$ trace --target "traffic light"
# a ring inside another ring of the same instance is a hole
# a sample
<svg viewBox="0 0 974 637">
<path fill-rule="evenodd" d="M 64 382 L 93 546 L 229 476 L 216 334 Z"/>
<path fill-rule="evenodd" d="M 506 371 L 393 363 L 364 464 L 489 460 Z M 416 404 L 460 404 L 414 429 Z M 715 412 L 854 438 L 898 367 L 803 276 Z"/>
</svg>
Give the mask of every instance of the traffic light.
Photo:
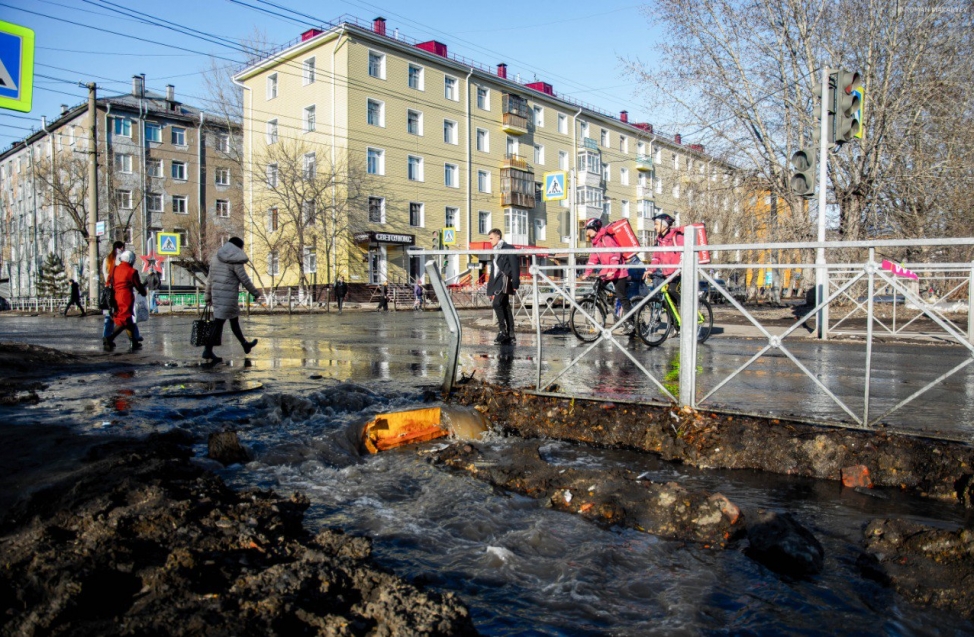
<svg viewBox="0 0 974 637">
<path fill-rule="evenodd" d="M 861 99 L 860 90 L 862 86 L 861 78 L 857 72 L 840 70 L 833 74 L 836 78 L 834 131 L 833 140 L 835 144 L 840 145 L 860 136 Z"/>
<path fill-rule="evenodd" d="M 791 158 L 791 162 L 795 170 L 792 174 L 789 185 L 792 192 L 798 196 L 809 198 L 814 197 L 817 177 L 817 149 L 813 147 L 808 147 L 795 152 Z"/>
<path fill-rule="evenodd" d="M 570 210 L 567 210 L 558 212 L 559 230 L 559 237 L 567 237 L 571 236 L 571 230 L 572 216 Z"/>
<path fill-rule="evenodd" d="M 820 142 L 821 134 L 820 122 L 823 115 L 823 110 L 827 114 L 828 120 L 826 125 L 827 139 L 830 142 L 834 142 L 835 103 L 836 97 L 836 74 L 829 75 L 827 96 L 824 105 L 822 102 L 822 88 L 821 84 L 817 82 L 813 84 L 812 88 L 815 101 L 815 106 L 813 111 L 814 119 L 817 123 L 814 127 L 813 134 L 813 138 L 817 146 Z"/>
</svg>

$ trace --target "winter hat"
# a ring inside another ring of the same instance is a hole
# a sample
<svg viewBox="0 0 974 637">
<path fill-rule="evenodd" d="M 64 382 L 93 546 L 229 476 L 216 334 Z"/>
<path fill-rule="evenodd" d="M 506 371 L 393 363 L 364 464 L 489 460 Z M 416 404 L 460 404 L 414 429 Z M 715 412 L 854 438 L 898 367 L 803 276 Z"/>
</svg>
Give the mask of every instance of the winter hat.
<svg viewBox="0 0 974 637">
<path fill-rule="evenodd" d="M 121 261 L 125 262 L 131 265 L 135 262 L 135 253 L 129 250 L 125 250 L 127 251 L 122 252 L 119 257 Z"/>
</svg>

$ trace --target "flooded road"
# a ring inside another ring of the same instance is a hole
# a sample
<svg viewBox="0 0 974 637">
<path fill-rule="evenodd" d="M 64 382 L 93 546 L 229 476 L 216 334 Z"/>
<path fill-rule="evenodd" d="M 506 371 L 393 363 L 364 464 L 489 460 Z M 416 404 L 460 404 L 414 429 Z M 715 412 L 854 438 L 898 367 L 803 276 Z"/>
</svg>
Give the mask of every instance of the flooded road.
<svg viewBox="0 0 974 637">
<path fill-rule="evenodd" d="M 557 466 L 626 467 L 654 479 L 722 492 L 746 512 L 766 508 L 793 513 L 824 545 L 827 559 L 821 576 L 791 582 L 772 573 L 737 550 L 715 551 L 627 530 L 601 528 L 525 497 L 496 492 L 485 484 L 432 467 L 424 454 L 441 441 L 363 458 L 354 443 L 362 424 L 377 413 L 421 405 L 424 389 L 440 385 L 449 335 L 438 314 L 393 313 L 244 318 L 244 333 L 261 341 L 247 359 L 227 332 L 220 353 L 227 361 L 213 368 L 199 367 L 198 350 L 188 345 L 191 317 L 154 317 L 144 329 L 146 349 L 136 354 L 100 353 L 100 319 L 2 318 L 0 340 L 24 341 L 91 355 L 115 365 L 110 372 L 94 371 L 53 380 L 37 406 L 2 410 L 0 416 L 13 423 L 61 422 L 86 435 L 141 434 L 173 428 L 187 429 L 204 441 L 210 432 L 233 428 L 257 459 L 217 472 L 233 486 L 270 488 L 282 494 L 300 490 L 312 500 L 305 524 L 311 529 L 334 525 L 374 538 L 377 559 L 396 573 L 458 594 L 470 608 L 479 631 L 489 635 L 849 634 L 949 635 L 974 632 L 974 625 L 958 617 L 913 606 L 889 590 L 862 578 L 855 565 L 863 525 L 874 517 L 898 516 L 952 528 L 963 524 L 963 509 L 882 489 L 861 493 L 832 483 L 745 471 L 703 471 L 663 462 L 650 455 L 553 443 L 543 446 L 544 460 Z M 534 383 L 533 335 L 519 335 L 519 346 L 507 351 L 492 345 L 493 333 L 467 331 L 460 361 L 465 374 L 518 386 Z M 608 349 L 559 381 L 565 389 L 622 397 L 649 386 L 625 368 L 629 361 Z M 734 369 L 751 344 L 712 341 L 702 353 L 707 365 Z M 757 401 L 791 362 L 768 358 L 767 366 L 734 393 Z M 578 343 L 571 336 L 551 337 L 549 375 L 577 354 Z M 850 354 L 828 354 L 810 347 L 838 385 L 855 363 Z M 662 373 L 673 367 L 669 344 L 658 350 L 637 349 Z M 513 441 L 495 437 L 485 443 L 502 449 Z M 798 410 L 808 399 L 797 396 L 793 405 Z M 205 441 L 196 450 L 205 456 Z"/>
</svg>

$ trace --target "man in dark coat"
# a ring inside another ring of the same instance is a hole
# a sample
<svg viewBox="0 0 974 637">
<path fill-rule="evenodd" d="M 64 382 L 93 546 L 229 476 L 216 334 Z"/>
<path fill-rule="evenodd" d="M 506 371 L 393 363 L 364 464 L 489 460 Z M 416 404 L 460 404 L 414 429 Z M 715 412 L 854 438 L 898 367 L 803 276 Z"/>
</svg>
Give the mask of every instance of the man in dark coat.
<svg viewBox="0 0 974 637">
<path fill-rule="evenodd" d="M 343 312 L 344 299 L 348 291 L 348 287 L 342 276 L 339 276 L 334 286 L 334 292 L 338 307 L 339 315 Z"/>
<path fill-rule="evenodd" d="M 156 296 L 158 290 L 161 286 L 161 278 L 155 269 L 151 269 L 144 282 L 146 288 L 149 293 L 149 308 L 151 313 L 158 313 L 158 304 Z"/>
<path fill-rule="evenodd" d="M 71 290 L 70 288 L 70 299 L 64 311 L 64 315 L 66 318 L 69 308 L 76 304 L 80 311 L 80 317 L 84 317 L 86 315 L 86 311 L 82 305 L 80 295 L 80 288 L 78 282 L 72 278 L 70 281 Z"/>
<path fill-rule="evenodd" d="M 516 342 L 514 330 L 514 320 L 510 301 L 510 297 L 519 288 L 520 270 L 518 256 L 511 254 L 496 254 L 491 262 L 491 269 L 486 291 L 488 295 L 492 296 L 492 304 L 498 323 L 499 331 L 494 343 L 511 344 Z M 490 231 L 488 237 L 494 250 L 509 250 L 514 248 L 502 240 L 502 230 L 494 228 Z"/>
</svg>

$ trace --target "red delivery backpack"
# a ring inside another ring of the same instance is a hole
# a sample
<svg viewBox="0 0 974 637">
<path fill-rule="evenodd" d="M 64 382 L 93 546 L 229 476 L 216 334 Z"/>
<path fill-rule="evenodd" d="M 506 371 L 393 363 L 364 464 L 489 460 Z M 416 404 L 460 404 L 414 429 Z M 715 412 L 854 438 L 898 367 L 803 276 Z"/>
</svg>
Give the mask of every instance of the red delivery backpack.
<svg viewBox="0 0 974 637">
<path fill-rule="evenodd" d="M 700 247 L 708 245 L 705 224 L 701 222 L 690 224 L 683 227 L 684 234 L 691 230 L 695 232 L 696 245 Z M 698 264 L 702 265 L 711 263 L 711 258 L 709 250 L 702 250 L 697 252 L 698 258 Z"/>
<path fill-rule="evenodd" d="M 612 236 L 623 250 L 623 261 L 629 262 L 639 251 L 640 244 L 628 220 L 624 218 L 611 223 L 606 226 L 606 233 Z M 628 250 L 624 249 L 631 248 Z"/>
</svg>

